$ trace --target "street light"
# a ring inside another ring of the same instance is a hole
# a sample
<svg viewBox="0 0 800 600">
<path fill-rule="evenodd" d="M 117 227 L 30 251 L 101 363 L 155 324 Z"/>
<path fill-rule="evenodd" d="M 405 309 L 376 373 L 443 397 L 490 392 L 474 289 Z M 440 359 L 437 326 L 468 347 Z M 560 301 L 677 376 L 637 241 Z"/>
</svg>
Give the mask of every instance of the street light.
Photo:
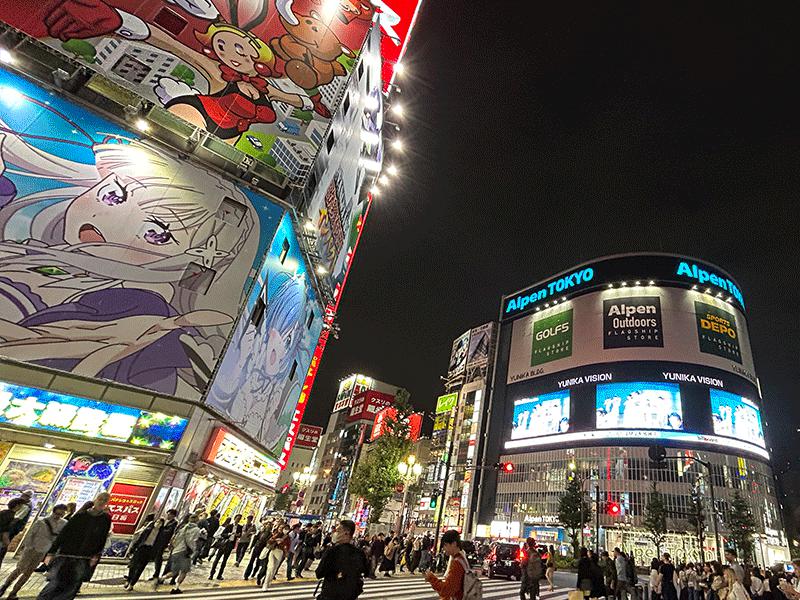
<svg viewBox="0 0 800 600">
<path fill-rule="evenodd" d="M 409 455 L 406 459 L 397 464 L 397 468 L 403 482 L 404 483 L 403 496 L 400 512 L 397 519 L 397 529 L 398 534 L 403 531 L 405 513 L 407 501 L 409 485 L 418 478 L 422 473 L 423 469 L 422 465 L 417 462 L 415 455 Z"/>
</svg>

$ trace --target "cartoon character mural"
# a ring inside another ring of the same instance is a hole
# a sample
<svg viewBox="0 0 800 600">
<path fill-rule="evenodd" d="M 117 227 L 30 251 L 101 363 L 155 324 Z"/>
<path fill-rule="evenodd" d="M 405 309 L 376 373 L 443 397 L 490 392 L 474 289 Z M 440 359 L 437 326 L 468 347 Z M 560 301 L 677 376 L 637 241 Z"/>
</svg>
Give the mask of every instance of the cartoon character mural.
<svg viewBox="0 0 800 600">
<path fill-rule="evenodd" d="M 0 19 L 78 59 L 193 124 L 214 133 L 227 142 L 298 179 L 306 173 L 355 60 L 368 31 L 375 11 L 369 0 L 24 0 L 0 3 Z"/>
<path fill-rule="evenodd" d="M 312 288 L 306 279 L 306 269 L 287 213 L 277 232 L 248 300 L 207 397 L 207 403 L 224 413 L 262 443 L 276 456 L 280 453 L 298 400 L 303 380 L 308 369 L 313 351 L 322 329 L 322 314 Z"/>
<path fill-rule="evenodd" d="M 15 75 L 0 70 L 0 312 L 0 354 L 16 359 L 197 400 L 206 388 L 256 268 L 284 212 L 262 198 L 172 154 L 136 139 L 131 133 Z"/>
</svg>

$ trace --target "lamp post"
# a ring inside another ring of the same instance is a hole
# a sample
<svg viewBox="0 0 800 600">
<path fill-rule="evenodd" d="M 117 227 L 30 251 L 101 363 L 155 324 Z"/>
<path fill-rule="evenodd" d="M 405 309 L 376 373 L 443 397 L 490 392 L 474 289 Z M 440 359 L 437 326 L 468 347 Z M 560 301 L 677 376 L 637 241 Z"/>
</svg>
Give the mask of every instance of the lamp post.
<svg viewBox="0 0 800 600">
<path fill-rule="evenodd" d="M 301 498 L 303 502 L 305 489 L 315 481 L 316 475 L 311 472 L 311 466 L 307 466 L 303 468 L 303 472 L 293 472 L 292 477 L 295 483 L 299 485 L 299 488 L 297 494 L 297 498 L 295 501 L 295 508 L 302 506 Z"/>
<path fill-rule="evenodd" d="M 400 462 L 397 467 L 404 485 L 403 496 L 401 507 L 397 520 L 397 531 L 398 535 L 402 532 L 405 519 L 405 514 L 409 485 L 417 479 L 421 475 L 423 468 L 421 464 L 417 463 L 415 455 L 409 455 L 406 459 Z"/>
</svg>

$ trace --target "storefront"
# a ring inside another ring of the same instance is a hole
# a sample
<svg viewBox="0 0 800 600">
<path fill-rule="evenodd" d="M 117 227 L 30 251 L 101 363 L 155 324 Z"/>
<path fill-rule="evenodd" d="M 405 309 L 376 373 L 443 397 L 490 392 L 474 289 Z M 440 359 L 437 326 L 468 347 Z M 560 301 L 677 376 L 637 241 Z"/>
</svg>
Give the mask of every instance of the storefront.
<svg viewBox="0 0 800 600">
<path fill-rule="evenodd" d="M 74 503 L 78 510 L 102 491 L 110 492 L 109 510 L 112 516 L 112 529 L 105 555 L 122 557 L 140 520 L 153 503 L 153 492 L 159 485 L 165 472 L 165 465 L 181 438 L 188 422 L 188 418 L 34 388 L 0 381 L 0 471 L 0 507 L 4 507 L 10 499 L 26 491 L 32 492 L 32 509 L 27 525 L 49 512 L 54 505 Z M 17 546 L 24 534 L 14 538 Z"/>
<path fill-rule="evenodd" d="M 265 514 L 270 497 L 280 474 L 280 467 L 276 461 L 224 428 L 218 427 L 213 430 L 203 456 L 203 463 L 191 477 L 181 505 L 181 512 L 189 513 L 201 510 L 208 512 L 215 510 L 219 511 L 221 521 L 240 513 L 245 517 L 251 514 L 257 519 Z"/>
</svg>

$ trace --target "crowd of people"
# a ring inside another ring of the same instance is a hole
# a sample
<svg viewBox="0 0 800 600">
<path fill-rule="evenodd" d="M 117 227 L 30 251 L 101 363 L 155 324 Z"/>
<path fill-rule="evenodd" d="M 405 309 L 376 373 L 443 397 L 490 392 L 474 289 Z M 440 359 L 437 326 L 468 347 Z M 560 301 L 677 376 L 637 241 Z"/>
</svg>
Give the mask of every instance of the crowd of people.
<svg viewBox="0 0 800 600">
<path fill-rule="evenodd" d="M 786 570 L 784 566 L 765 568 L 740 564 L 736 551 L 732 549 L 725 550 L 725 564 L 714 560 L 704 563 L 675 563 L 669 553 L 663 553 L 661 557 L 652 559 L 647 582 L 649 598 L 640 598 L 638 585 L 639 581 L 633 556 L 615 547 L 612 555 L 603 550 L 599 555 L 582 547 L 578 561 L 576 587 L 584 597 L 625 600 L 800 600 L 800 560 L 794 561 L 792 570 Z"/>
</svg>

